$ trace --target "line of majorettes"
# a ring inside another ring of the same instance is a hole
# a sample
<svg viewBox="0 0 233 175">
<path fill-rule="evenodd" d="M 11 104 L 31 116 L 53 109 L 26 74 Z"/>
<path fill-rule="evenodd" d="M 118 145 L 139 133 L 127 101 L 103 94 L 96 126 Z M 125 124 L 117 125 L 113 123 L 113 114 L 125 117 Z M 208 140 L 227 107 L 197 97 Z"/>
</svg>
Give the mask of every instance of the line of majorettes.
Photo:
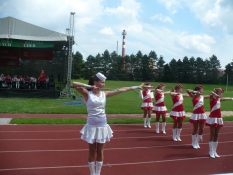
<svg viewBox="0 0 233 175">
<path fill-rule="evenodd" d="M 233 98 L 221 98 L 224 91 L 222 88 L 217 88 L 212 92 L 208 95 L 202 95 L 204 87 L 199 84 L 192 90 L 187 88 L 187 94 L 181 94 L 183 86 L 181 84 L 177 84 L 171 91 L 164 92 L 165 85 L 160 84 L 153 90 L 149 89 L 154 87 L 148 82 L 144 86 L 142 92 L 143 102 L 141 108 L 144 112 L 143 116 L 144 124 L 144 128 L 151 128 L 150 122 L 152 110 L 156 115 L 156 119 L 155 123 L 156 129 L 156 133 L 159 133 L 159 120 L 162 115 L 162 133 L 166 134 L 165 128 L 166 124 L 166 117 L 167 109 L 164 102 L 164 94 L 170 94 L 173 102 L 173 107 L 170 113 L 170 116 L 173 120 L 172 137 L 174 141 L 181 141 L 180 135 L 182 130 L 182 123 L 186 116 L 184 109 L 183 100 L 184 97 L 191 97 L 193 105 L 193 112 L 190 118 L 190 123 L 194 124 L 193 125 L 192 140 L 192 148 L 196 149 L 200 148 L 199 143 L 202 138 L 203 130 L 205 125 L 209 126 L 210 130 L 209 147 L 209 154 L 211 158 L 220 157 L 216 152 L 217 147 L 218 143 L 218 137 L 220 129 L 223 125 L 220 107 L 220 101 L 233 100 Z M 204 106 L 204 99 L 210 98 L 210 115 L 207 117 L 205 113 Z M 154 93 L 155 102 L 153 105 L 151 93 Z"/>
</svg>

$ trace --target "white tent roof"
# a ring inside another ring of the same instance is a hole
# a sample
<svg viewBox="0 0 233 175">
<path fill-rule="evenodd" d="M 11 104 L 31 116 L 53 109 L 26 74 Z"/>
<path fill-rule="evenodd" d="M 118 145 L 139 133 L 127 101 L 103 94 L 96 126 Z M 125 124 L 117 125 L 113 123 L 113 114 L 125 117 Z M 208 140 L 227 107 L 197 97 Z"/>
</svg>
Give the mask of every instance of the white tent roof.
<svg viewBox="0 0 233 175">
<path fill-rule="evenodd" d="M 43 41 L 67 41 L 67 35 L 50 30 L 31 24 L 17 19 L 12 17 L 8 17 L 4 18 L 0 18 L 0 39 L 15 39 L 24 40 Z"/>
</svg>

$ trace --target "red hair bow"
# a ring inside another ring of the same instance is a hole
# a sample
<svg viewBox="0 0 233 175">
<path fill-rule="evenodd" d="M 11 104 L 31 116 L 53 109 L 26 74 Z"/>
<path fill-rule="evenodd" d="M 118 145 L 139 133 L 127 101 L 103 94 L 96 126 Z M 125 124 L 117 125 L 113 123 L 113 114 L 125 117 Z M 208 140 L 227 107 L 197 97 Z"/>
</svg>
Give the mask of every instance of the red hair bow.
<svg viewBox="0 0 233 175">
<path fill-rule="evenodd" d="M 184 87 L 180 84 L 177 85 L 181 88 L 182 88 Z"/>
<path fill-rule="evenodd" d="M 199 84 L 196 86 L 199 87 L 201 89 L 205 88 L 201 85 Z"/>
</svg>

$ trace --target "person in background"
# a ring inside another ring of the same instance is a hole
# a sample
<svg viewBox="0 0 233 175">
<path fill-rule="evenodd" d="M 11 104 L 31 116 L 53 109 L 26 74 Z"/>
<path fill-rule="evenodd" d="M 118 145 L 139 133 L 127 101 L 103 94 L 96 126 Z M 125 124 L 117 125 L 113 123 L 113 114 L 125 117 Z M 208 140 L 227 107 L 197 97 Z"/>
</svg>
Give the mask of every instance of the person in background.
<svg viewBox="0 0 233 175">
<path fill-rule="evenodd" d="M 46 77 L 47 77 L 44 71 L 43 69 L 38 79 L 39 83 L 40 81 L 40 86 L 41 88 L 45 88 L 46 86 Z"/>
<path fill-rule="evenodd" d="M 210 130 L 209 147 L 209 156 L 212 158 L 217 158 L 221 157 L 217 154 L 216 150 L 217 150 L 219 134 L 220 128 L 223 127 L 223 122 L 221 112 L 221 101 L 233 100 L 233 98 L 225 97 L 223 99 L 222 95 L 224 92 L 225 91 L 221 88 L 215 88 L 213 92 L 211 92 L 210 97 L 210 108 L 211 110 L 209 115 L 207 119 L 206 120 L 206 125 L 209 126 Z"/>
<path fill-rule="evenodd" d="M 200 140 L 203 140 L 202 135 L 203 135 L 204 127 L 206 120 L 207 117 L 205 113 L 204 106 L 204 99 L 209 98 L 209 96 L 206 96 L 202 95 L 204 87 L 202 85 L 198 84 L 193 90 L 189 89 L 186 90 L 189 95 L 192 99 L 193 107 L 193 112 L 190 118 L 190 123 L 194 124 L 193 125 L 193 131 L 191 136 L 192 138 L 192 146 L 195 150 L 196 149 L 200 148 L 199 143 Z"/>
<path fill-rule="evenodd" d="M 1 86 L 2 84 L 3 83 L 5 82 L 5 78 L 4 74 L 1 74 L 0 79 Z"/>
<path fill-rule="evenodd" d="M 183 141 L 180 138 L 180 133 L 181 135 L 183 121 L 186 116 L 186 114 L 184 110 L 183 99 L 183 97 L 189 97 L 189 95 L 187 94 L 181 94 L 183 86 L 181 84 L 177 84 L 172 90 L 170 93 L 171 97 L 172 97 L 173 105 L 172 111 L 170 112 L 170 116 L 173 120 L 173 130 L 172 128 L 173 134 L 173 140 L 176 141 Z"/>
<path fill-rule="evenodd" d="M 16 75 L 15 79 L 16 85 L 16 89 L 19 89 L 20 85 L 20 76 L 18 75 Z"/>
<path fill-rule="evenodd" d="M 7 75 L 6 79 L 5 77 L 5 83 L 7 83 L 8 89 L 12 87 L 12 81 L 10 75 Z"/>
<path fill-rule="evenodd" d="M 151 120 L 151 115 L 153 107 L 152 97 L 151 96 L 151 92 L 155 91 L 149 89 L 153 87 L 151 86 L 150 82 L 147 82 L 143 87 L 142 94 L 143 102 L 141 106 L 142 111 L 143 109 L 143 114 L 144 128 L 151 128 L 150 122 Z"/>
<path fill-rule="evenodd" d="M 170 92 L 164 92 L 165 86 L 166 85 L 160 84 L 155 88 L 155 92 L 154 97 L 156 102 L 154 104 L 153 111 L 156 115 L 156 123 L 155 121 L 156 127 L 156 133 L 159 133 L 159 124 L 160 116 L 162 116 L 162 133 L 165 134 L 166 134 L 165 128 L 166 126 L 166 117 L 167 109 L 164 102 L 164 95 L 166 94 L 170 94 Z"/>
</svg>

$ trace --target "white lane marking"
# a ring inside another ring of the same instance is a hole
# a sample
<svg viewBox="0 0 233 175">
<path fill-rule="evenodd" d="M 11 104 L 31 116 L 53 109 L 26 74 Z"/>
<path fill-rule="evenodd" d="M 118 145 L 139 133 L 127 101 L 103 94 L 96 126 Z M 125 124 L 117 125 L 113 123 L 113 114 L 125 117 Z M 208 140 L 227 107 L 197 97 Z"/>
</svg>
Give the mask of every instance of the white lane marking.
<svg viewBox="0 0 233 175">
<path fill-rule="evenodd" d="M 78 130 L 58 130 L 60 131 L 54 130 L 46 130 L 48 131 L 44 130 L 43 131 L 37 130 L 39 131 L 31 130 L 27 131 L 15 130 L 12 131 L 11 129 L 11 131 L 7 130 L 3 131 L 5 130 L 1 130 L 0 133 L 16 133 L 14 132 L 21 133 L 19 132 L 26 133 L 41 133 L 39 132 L 44 133 L 50 133 L 51 131 L 51 133 L 55 132 L 53 133 L 68 132 L 78 132 L 82 129 L 80 128 L 76 129 Z M 138 129 L 131 129 L 121 130 L 113 129 L 114 132 L 118 132 L 133 131 L 150 131 L 154 129 L 154 128 L 142 128 Z M 188 129 L 192 129 L 192 128 L 191 124 L 190 127 L 184 128 L 182 128 L 183 130 Z M 224 128 L 232 128 L 233 126 L 224 126 Z M 128 125 L 136 125 L 134 124 L 125 124 Z M 141 123 L 140 125 L 142 125 Z"/>
<path fill-rule="evenodd" d="M 205 157 L 201 157 L 189 158 L 177 159 L 161 160 L 154 161 L 140 162 L 135 162 L 119 163 L 111 164 L 111 166 L 118 166 L 135 165 L 149 164 L 158 163 L 163 163 L 167 162 L 184 161 L 192 160 L 205 159 L 211 159 L 207 156 Z M 12 168 L 4 169 L 0 169 L 0 171 L 15 171 L 26 170 L 30 170 L 47 169 L 58 169 L 75 168 L 79 168 L 88 167 L 88 165 L 80 165 L 76 166 L 62 166 L 46 167 L 36 167 L 20 168 Z M 229 157 L 233 156 L 233 154 L 228 154 L 230 155 L 221 155 L 221 158 L 225 157 Z M 105 164 L 102 166 L 109 166 L 109 164 Z"/>
<path fill-rule="evenodd" d="M 21 138 L 17 139 L 0 139 L 0 143 L 2 141 L 19 141 L 17 140 L 24 141 L 57 141 L 62 140 L 60 141 L 65 140 L 81 140 L 81 138 L 71 138 L 55 139 L 50 138 L 46 139 L 42 138 L 43 139 L 28 139 Z M 155 138 L 159 138 L 170 137 L 172 136 L 167 134 L 165 135 L 160 134 L 162 135 L 160 135 L 155 133 L 155 135 L 154 136 L 150 136 L 144 137 L 146 136 L 136 137 L 115 137 L 111 138 L 111 140 L 126 139 L 140 139 Z M 218 133 L 221 135 L 228 134 L 232 134 L 233 132 L 227 132 L 223 133 Z M 188 134 L 184 135 L 181 135 L 181 137 L 188 137 L 186 136 L 190 137 L 191 135 L 192 134 Z M 203 134 L 203 136 L 208 135 L 210 134 L 208 132 L 207 134 Z"/>
<path fill-rule="evenodd" d="M 144 149 L 161 148 L 175 147 L 190 146 L 190 150 L 191 148 L 191 144 L 184 144 L 180 145 L 160 145 L 156 146 L 140 147 L 131 147 L 115 148 L 106 148 L 103 150 L 107 151 L 116 150 L 120 150 L 137 149 Z M 0 153 L 28 153 L 33 152 L 31 153 L 36 152 L 34 153 L 41 152 L 75 152 L 88 151 L 88 149 L 72 149 L 68 150 L 27 150 L 11 151 L 0 151 Z M 223 144 L 232 143 L 233 141 L 227 141 L 223 142 L 217 142 Z M 201 145 L 205 145 L 210 143 L 198 143 Z M 177 143 L 179 143 L 178 141 Z"/>
</svg>

